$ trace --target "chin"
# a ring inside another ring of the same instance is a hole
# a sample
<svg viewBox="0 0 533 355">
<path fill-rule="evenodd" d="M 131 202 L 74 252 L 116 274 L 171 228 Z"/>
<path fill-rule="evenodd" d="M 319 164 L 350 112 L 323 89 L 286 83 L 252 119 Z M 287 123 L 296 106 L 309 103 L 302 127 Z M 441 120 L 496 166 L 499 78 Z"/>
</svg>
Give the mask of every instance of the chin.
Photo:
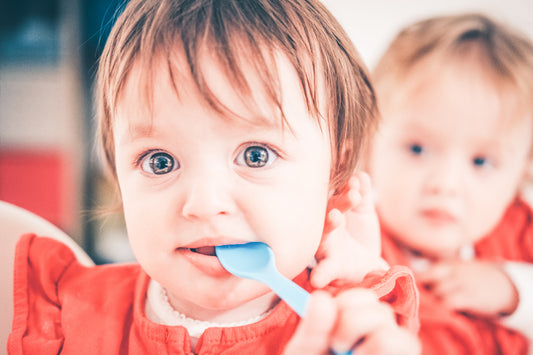
<svg viewBox="0 0 533 355">
<path fill-rule="evenodd" d="M 261 289 L 253 288 L 253 285 L 248 285 L 245 287 L 236 287 L 230 290 L 218 291 L 211 294 L 204 298 L 207 308 L 219 310 L 230 310 L 242 306 L 246 304 L 261 303 L 262 299 L 274 294 L 265 286 L 261 285 Z"/>
<path fill-rule="evenodd" d="M 438 259 L 452 255 L 458 252 L 462 245 L 455 235 L 449 235 L 428 231 L 416 238 L 406 238 L 401 241 L 405 246 L 422 254 L 423 256 L 431 258 L 438 258 Z"/>
<path fill-rule="evenodd" d="M 451 243 L 448 241 L 441 243 L 436 243 L 431 245 L 427 245 L 421 246 L 420 251 L 425 255 L 432 258 L 439 259 L 455 258 L 458 254 L 462 246 L 458 243 Z"/>
</svg>

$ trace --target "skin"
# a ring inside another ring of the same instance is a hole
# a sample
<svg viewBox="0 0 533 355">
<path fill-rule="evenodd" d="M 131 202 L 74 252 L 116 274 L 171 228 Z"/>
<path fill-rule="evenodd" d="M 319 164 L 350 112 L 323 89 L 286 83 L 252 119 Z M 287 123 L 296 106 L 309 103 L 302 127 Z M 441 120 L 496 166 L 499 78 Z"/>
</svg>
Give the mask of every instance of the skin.
<svg viewBox="0 0 533 355">
<path fill-rule="evenodd" d="M 373 200 L 371 181 L 367 173 L 360 171 L 354 174 L 340 193 L 330 198 L 323 239 L 316 254 L 316 258 L 318 263 L 311 273 L 311 284 L 317 288 L 322 288 L 331 283 L 342 283 L 342 280 L 349 280 L 353 282 L 360 282 L 368 272 L 379 269 L 386 270 L 390 266 L 379 256 L 381 251 L 380 238 L 380 228 Z"/>
<path fill-rule="evenodd" d="M 494 315 L 514 309 L 518 299 L 513 285 L 497 264 L 460 261 L 460 249 L 480 240 L 495 227 L 516 195 L 528 165 L 532 138 L 531 118 L 518 109 L 500 89 L 506 87 L 494 83 L 475 58 L 464 58 L 448 65 L 434 66 L 422 63 L 401 83 L 397 83 L 394 92 L 382 100 L 384 123 L 375 141 L 370 159 L 370 170 L 377 193 L 377 208 L 384 224 L 397 237 L 397 242 L 432 261 L 431 267 L 417 277 L 450 307 L 485 315 Z"/>
<path fill-rule="evenodd" d="M 119 104 L 114 133 L 116 144 L 117 174 L 123 200 L 128 235 L 135 255 L 148 274 L 167 289 L 172 306 L 191 317 L 203 320 L 232 321 L 261 314 L 270 308 L 275 299 L 264 284 L 231 276 L 221 267 L 216 256 L 194 251 L 214 245 L 258 241 L 267 243 L 274 251 L 278 268 L 286 277 L 293 278 L 303 271 L 312 260 L 321 239 L 328 197 L 330 193 L 329 178 L 331 163 L 330 143 L 327 135 L 323 135 L 316 121 L 308 113 L 295 76 L 286 62 L 281 62 L 280 72 L 283 82 L 283 101 L 292 103 L 284 109 L 292 131 L 281 129 L 279 117 L 267 116 L 269 108 L 262 104 L 260 113 L 266 120 L 257 119 L 258 113 L 247 109 L 236 94 L 227 89 L 225 79 L 219 70 L 213 70 L 206 76 L 212 78 L 211 88 L 229 109 L 247 119 L 221 117 L 209 109 L 191 83 L 180 83 L 183 88 L 178 99 L 163 67 L 157 69 L 156 79 L 153 126 L 148 132 L 143 107 L 139 107 L 135 68 Z M 148 163 L 154 152 L 165 154 L 164 158 L 176 166 L 170 173 L 155 175 Z M 250 167 L 244 153 L 251 147 L 252 151 L 269 154 L 264 167 Z M 205 68 L 216 68 L 216 63 L 211 63 Z M 261 92 L 262 87 L 254 87 L 254 92 Z"/>
<path fill-rule="evenodd" d="M 325 215 L 337 205 L 329 205 L 333 189 L 330 185 L 331 155 L 329 135 L 307 111 L 295 71 L 283 57 L 278 58 L 283 102 L 291 104 L 283 108 L 291 130 L 282 129 L 279 118 L 272 111 L 269 104 L 261 100 L 262 87 L 255 82 L 253 69 L 244 72 L 250 80 L 258 107 L 252 112 L 227 85 L 225 78 L 215 62 L 206 57 L 205 64 L 211 90 L 237 117 L 223 117 L 209 108 L 186 76 L 180 77 L 179 96 L 175 93 L 164 65 L 156 66 L 152 117 L 138 95 L 140 67 L 134 66 L 118 104 L 114 130 L 117 175 L 123 201 L 126 224 L 131 245 L 137 259 L 145 271 L 166 289 L 172 306 L 180 312 L 194 319 L 222 322 L 231 322 L 249 319 L 270 309 L 279 300 L 266 286 L 254 281 L 235 277 L 224 270 L 213 253 L 213 245 L 261 241 L 270 245 L 275 253 L 278 268 L 286 277 L 293 278 L 305 270 L 314 257 L 322 240 L 326 220 L 326 235 L 339 227 Z M 418 353 L 417 341 L 412 335 L 399 329 L 389 306 L 378 301 L 372 291 L 356 290 L 367 296 L 334 298 L 323 292 L 312 293 L 308 316 L 300 322 L 297 333 L 287 347 L 286 355 L 301 353 L 297 350 L 307 346 L 311 337 L 322 345 L 310 350 L 308 354 L 327 354 L 330 347 L 350 348 L 364 335 L 369 338 L 368 344 L 383 344 L 383 354 L 403 345 L 408 347 L 404 354 Z M 357 316 L 356 309 L 371 305 L 376 319 L 370 326 L 362 327 L 368 317 Z M 248 159 L 246 153 L 261 157 L 268 156 L 260 167 L 253 167 L 258 159 Z M 346 312 L 355 316 L 339 317 Z"/>
</svg>

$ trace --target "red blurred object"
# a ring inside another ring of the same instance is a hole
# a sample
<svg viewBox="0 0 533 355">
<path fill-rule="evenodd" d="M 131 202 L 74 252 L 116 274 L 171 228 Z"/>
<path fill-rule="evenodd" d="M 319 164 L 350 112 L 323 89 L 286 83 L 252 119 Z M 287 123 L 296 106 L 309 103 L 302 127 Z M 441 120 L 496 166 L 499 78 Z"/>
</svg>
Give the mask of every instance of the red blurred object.
<svg viewBox="0 0 533 355">
<path fill-rule="evenodd" d="M 65 155 L 59 151 L 40 151 L 32 149 L 1 149 L 0 154 L 0 199 L 24 208 L 44 218 L 59 227 L 64 228 L 70 225 L 72 219 L 73 207 L 67 196 L 72 190 L 72 175 L 68 168 Z"/>
</svg>

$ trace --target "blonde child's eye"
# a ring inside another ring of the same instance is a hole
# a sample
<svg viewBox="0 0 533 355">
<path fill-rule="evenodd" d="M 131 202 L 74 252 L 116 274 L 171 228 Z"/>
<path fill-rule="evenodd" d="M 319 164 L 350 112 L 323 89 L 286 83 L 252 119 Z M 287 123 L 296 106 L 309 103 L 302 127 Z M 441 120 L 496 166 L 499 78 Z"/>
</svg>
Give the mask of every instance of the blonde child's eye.
<svg viewBox="0 0 533 355">
<path fill-rule="evenodd" d="M 273 163 L 273 162 L 278 156 L 274 151 L 264 146 L 258 145 L 249 146 L 240 153 L 239 154 L 236 159 L 236 164 L 246 166 L 253 168 L 258 168 L 267 166 Z"/>
<path fill-rule="evenodd" d="M 486 159 L 482 157 L 477 157 L 473 159 L 473 164 L 476 166 L 482 166 L 486 164 Z"/>
<path fill-rule="evenodd" d="M 424 149 L 422 145 L 420 144 L 410 144 L 409 147 L 409 151 L 414 155 L 421 155 L 424 151 Z"/>
<path fill-rule="evenodd" d="M 483 168 L 487 167 L 492 166 L 494 165 L 492 160 L 486 157 L 482 156 L 477 156 L 472 159 L 472 163 L 475 167 L 479 168 Z"/>
<path fill-rule="evenodd" d="M 164 152 L 154 152 L 156 153 L 151 153 L 145 156 L 141 162 L 141 166 L 144 171 L 153 174 L 160 175 L 169 173 L 178 168 L 179 166 L 178 162 L 169 154 Z"/>
</svg>

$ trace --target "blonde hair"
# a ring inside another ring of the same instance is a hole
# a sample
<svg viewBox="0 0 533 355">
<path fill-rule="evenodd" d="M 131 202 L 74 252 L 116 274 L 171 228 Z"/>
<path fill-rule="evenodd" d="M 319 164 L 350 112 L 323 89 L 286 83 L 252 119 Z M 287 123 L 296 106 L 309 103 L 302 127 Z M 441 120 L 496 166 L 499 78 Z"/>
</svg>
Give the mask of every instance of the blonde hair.
<svg viewBox="0 0 533 355">
<path fill-rule="evenodd" d="M 156 57 L 164 59 L 177 94 L 179 89 L 178 73 L 187 70 L 207 104 L 218 112 L 223 113 L 228 111 L 210 90 L 201 65 L 201 56 L 207 52 L 220 64 L 233 88 L 244 99 L 252 99 L 249 83 L 242 70 L 243 65 L 253 65 L 269 99 L 282 114 L 278 73 L 272 63 L 273 55 L 280 53 L 288 58 L 297 73 L 309 112 L 320 121 L 321 117 L 318 93 L 323 87 L 327 106 L 325 114 L 332 145 L 332 167 L 331 178 L 333 186 L 340 187 L 345 183 L 355 168 L 362 146 L 375 127 L 377 119 L 376 99 L 366 69 L 350 39 L 329 11 L 316 0 L 142 0 L 131 0 L 112 29 L 100 59 L 96 88 L 97 117 L 98 121 L 97 134 L 108 167 L 116 181 L 113 133 L 112 129 L 118 101 L 134 64 L 142 64 L 144 79 L 141 89 L 148 99 L 152 93 L 153 65 Z M 186 68 L 176 68 L 171 59 L 176 52 L 184 55 Z"/>
<path fill-rule="evenodd" d="M 412 73 L 421 62 L 431 60 L 440 60 L 439 64 L 458 63 L 450 59 L 462 59 L 473 50 L 480 54 L 476 57 L 481 62 L 478 66 L 494 79 L 497 84 L 512 89 L 513 99 L 520 103 L 522 108 L 533 117 L 533 42 L 524 35 L 485 15 L 474 13 L 433 17 L 415 23 L 403 29 L 393 40 L 388 48 L 375 67 L 372 78 L 375 85 L 379 100 L 387 100 L 387 95 L 395 90 L 395 84 L 402 83 L 407 76 Z"/>
</svg>

